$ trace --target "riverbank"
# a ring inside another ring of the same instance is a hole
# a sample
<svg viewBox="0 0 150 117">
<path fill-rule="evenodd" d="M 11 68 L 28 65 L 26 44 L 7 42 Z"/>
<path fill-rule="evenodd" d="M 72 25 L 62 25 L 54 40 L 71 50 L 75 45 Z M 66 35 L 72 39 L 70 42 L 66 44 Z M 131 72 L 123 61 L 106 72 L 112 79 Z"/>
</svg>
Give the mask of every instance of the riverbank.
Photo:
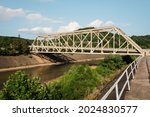
<svg viewBox="0 0 150 117">
<path fill-rule="evenodd" d="M 19 56 L 0 56 L 0 72 L 15 70 L 29 68 L 35 67 L 39 66 L 52 65 L 53 63 L 47 60 L 34 55 L 24 56 L 26 55 L 21 55 Z"/>
<path fill-rule="evenodd" d="M 47 60 L 34 55 L 21 55 L 19 56 L 0 56 L 0 69 L 3 68 L 8 68 L 17 67 L 24 66 L 35 65 L 40 64 L 53 63 Z"/>
<path fill-rule="evenodd" d="M 37 67 L 42 66 L 57 65 L 63 64 L 59 62 L 55 63 L 54 63 L 43 58 L 38 57 L 38 56 L 33 55 L 27 56 L 21 55 L 19 56 L 0 56 L 0 72 L 11 71 L 15 70 L 19 70 L 24 69 Z M 95 55 L 91 56 L 93 55 L 66 55 L 73 58 L 75 60 L 70 62 L 72 63 L 85 62 L 96 60 L 100 60 L 104 58 L 103 56 Z"/>
<path fill-rule="evenodd" d="M 46 63 L 44 64 L 40 64 L 34 65 L 30 65 L 17 67 L 6 68 L 2 68 L 1 67 L 0 72 L 10 71 L 15 70 L 19 70 L 31 68 L 42 66 L 54 65 L 58 65 L 62 63 Z"/>
</svg>

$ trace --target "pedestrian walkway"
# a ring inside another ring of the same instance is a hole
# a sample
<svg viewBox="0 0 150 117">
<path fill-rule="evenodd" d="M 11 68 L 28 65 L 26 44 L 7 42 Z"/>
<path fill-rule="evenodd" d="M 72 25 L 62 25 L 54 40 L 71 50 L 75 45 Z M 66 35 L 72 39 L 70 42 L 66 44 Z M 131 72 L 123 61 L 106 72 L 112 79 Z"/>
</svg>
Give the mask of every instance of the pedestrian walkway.
<svg viewBox="0 0 150 117">
<path fill-rule="evenodd" d="M 134 79 L 131 82 L 131 90 L 127 92 L 126 92 L 125 96 L 125 100 L 150 100 L 150 79 L 148 67 L 148 65 L 150 70 L 150 57 L 148 58 L 149 57 L 144 57 L 141 61 L 141 62 L 138 69 Z"/>
</svg>

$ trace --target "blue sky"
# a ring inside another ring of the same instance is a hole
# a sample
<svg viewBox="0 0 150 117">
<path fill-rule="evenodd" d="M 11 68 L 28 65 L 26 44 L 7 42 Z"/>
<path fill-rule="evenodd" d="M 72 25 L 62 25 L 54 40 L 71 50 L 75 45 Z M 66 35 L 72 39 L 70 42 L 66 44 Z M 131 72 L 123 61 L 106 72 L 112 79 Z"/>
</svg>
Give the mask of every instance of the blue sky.
<svg viewBox="0 0 150 117">
<path fill-rule="evenodd" d="M 0 35 L 15 36 L 21 35 L 21 37 L 34 39 L 37 35 L 46 33 L 48 34 L 58 32 L 72 31 L 77 29 L 81 27 L 93 26 L 98 27 L 111 25 L 115 25 L 125 31 L 129 35 L 145 35 L 150 34 L 150 13 L 149 15 L 150 9 L 150 0 L 0 0 Z"/>
</svg>

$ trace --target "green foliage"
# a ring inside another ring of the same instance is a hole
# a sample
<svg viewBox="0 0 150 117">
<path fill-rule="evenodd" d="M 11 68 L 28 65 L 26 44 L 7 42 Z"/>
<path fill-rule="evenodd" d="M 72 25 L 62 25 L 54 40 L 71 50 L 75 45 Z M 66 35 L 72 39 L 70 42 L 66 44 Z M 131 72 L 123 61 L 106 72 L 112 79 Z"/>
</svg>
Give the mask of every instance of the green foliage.
<svg viewBox="0 0 150 117">
<path fill-rule="evenodd" d="M 150 35 L 147 35 L 143 36 L 134 36 L 130 37 L 134 40 L 132 41 L 135 41 L 141 48 L 146 49 L 150 48 Z"/>
<path fill-rule="evenodd" d="M 3 88 L 1 92 L 0 93 L 0 98 L 3 99 L 17 100 L 32 99 L 32 100 L 39 99 L 43 99 L 45 95 L 44 91 L 45 91 L 43 86 L 41 84 L 39 78 L 30 79 L 27 74 L 24 73 L 26 72 L 24 72 L 19 71 L 14 74 L 12 74 L 9 78 L 9 80 L 5 83 Z"/>
<path fill-rule="evenodd" d="M 108 77 L 111 73 L 112 75 L 112 70 L 110 70 L 110 69 L 103 66 L 97 66 L 96 70 L 98 74 L 99 74 L 104 77 L 106 77 L 107 76 Z"/>
<path fill-rule="evenodd" d="M 103 60 L 100 63 L 97 67 L 96 69 L 92 69 L 87 65 L 80 65 L 72 67 L 68 72 L 63 75 L 60 79 L 49 84 L 48 83 L 47 89 L 48 93 L 47 91 L 48 96 L 47 99 L 58 99 L 56 100 L 65 99 L 83 99 L 93 91 L 98 85 L 103 83 L 104 82 L 106 77 L 108 77 L 116 70 L 120 69 L 126 64 L 126 60 L 128 57 L 128 56 L 123 59 L 123 57 L 121 56 L 114 56 L 110 55 L 112 56 L 108 56 Z"/>
<path fill-rule="evenodd" d="M 111 55 L 109 56 L 108 56 L 103 60 L 100 62 L 99 66 L 102 66 L 106 68 L 111 70 L 120 69 L 125 63 L 122 58 L 121 56 L 115 55 Z"/>
<path fill-rule="evenodd" d="M 99 78 L 98 80 L 98 75 L 100 79 L 100 77 L 95 70 L 92 70 L 89 66 L 85 65 L 78 65 L 80 66 L 75 66 L 70 69 L 65 75 L 61 77 L 61 80 L 50 84 L 49 86 L 50 96 L 49 98 L 52 99 L 82 99 L 90 93 L 92 92 L 92 91 L 97 85 Z"/>
<path fill-rule="evenodd" d="M 14 37 L 10 37 L 0 36 L 0 55 L 7 56 L 16 55 L 27 54 L 31 53 L 29 51 L 29 46 L 32 42 L 32 40 L 28 40 L 21 38 Z"/>
<path fill-rule="evenodd" d="M 108 77 L 110 75 L 116 70 L 121 69 L 126 63 L 127 65 L 127 61 L 131 62 L 130 57 L 131 56 L 120 56 L 116 55 L 118 56 L 114 55 L 109 55 L 111 56 L 108 56 L 103 60 L 100 62 L 96 69 L 96 70 L 100 75 L 104 77 Z"/>
</svg>

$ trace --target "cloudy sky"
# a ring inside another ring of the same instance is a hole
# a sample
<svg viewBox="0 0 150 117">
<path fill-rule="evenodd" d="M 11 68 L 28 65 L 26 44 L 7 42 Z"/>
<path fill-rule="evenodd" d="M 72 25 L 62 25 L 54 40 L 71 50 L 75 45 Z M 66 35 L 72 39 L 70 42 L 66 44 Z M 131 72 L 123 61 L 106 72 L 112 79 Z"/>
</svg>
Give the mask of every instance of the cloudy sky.
<svg viewBox="0 0 150 117">
<path fill-rule="evenodd" d="M 15 36 L 21 35 L 21 37 L 33 39 L 38 35 L 43 34 L 49 34 L 59 32 L 66 32 L 75 30 L 82 27 L 92 26 L 97 27 L 107 26 L 111 25 L 115 25 L 125 31 L 129 35 L 143 35 L 150 34 L 150 0 L 0 0 L 0 35 Z"/>
</svg>

